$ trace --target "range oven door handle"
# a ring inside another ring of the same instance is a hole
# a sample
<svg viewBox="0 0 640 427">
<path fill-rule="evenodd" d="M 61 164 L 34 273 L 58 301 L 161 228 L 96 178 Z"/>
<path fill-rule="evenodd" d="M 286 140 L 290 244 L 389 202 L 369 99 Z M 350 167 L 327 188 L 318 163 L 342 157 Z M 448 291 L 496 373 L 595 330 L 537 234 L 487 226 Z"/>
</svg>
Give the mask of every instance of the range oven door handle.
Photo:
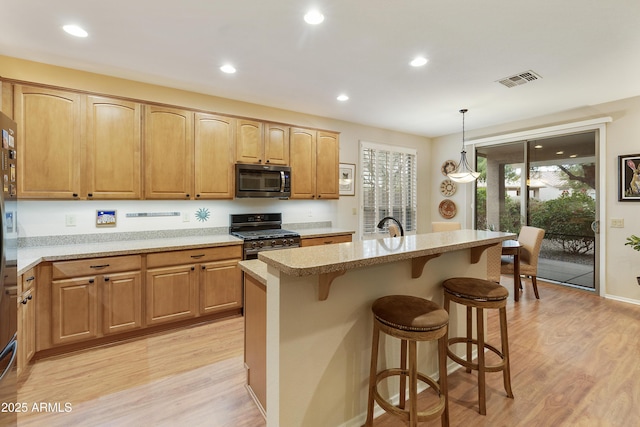
<svg viewBox="0 0 640 427">
<path fill-rule="evenodd" d="M 6 366 L 4 370 L 0 375 L 0 380 L 2 380 L 6 374 L 10 371 L 14 364 L 17 352 L 17 346 L 16 335 L 14 335 L 10 342 L 6 345 L 0 354 L 0 360 L 2 360 L 11 354 L 9 362 Z"/>
</svg>

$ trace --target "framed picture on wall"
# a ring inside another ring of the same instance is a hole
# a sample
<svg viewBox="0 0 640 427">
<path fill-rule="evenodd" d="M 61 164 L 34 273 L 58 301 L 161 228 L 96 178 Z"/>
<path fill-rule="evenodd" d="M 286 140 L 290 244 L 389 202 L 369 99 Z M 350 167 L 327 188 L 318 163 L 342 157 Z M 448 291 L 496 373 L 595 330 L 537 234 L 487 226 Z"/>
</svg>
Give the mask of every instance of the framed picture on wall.
<svg viewBox="0 0 640 427">
<path fill-rule="evenodd" d="M 640 154 L 633 154 L 631 155 L 624 155 L 618 156 L 618 164 L 619 188 L 618 201 L 640 201 Z"/>
<path fill-rule="evenodd" d="M 339 168 L 339 194 L 342 196 L 355 196 L 355 175 L 356 165 L 347 163 L 340 163 Z"/>
</svg>

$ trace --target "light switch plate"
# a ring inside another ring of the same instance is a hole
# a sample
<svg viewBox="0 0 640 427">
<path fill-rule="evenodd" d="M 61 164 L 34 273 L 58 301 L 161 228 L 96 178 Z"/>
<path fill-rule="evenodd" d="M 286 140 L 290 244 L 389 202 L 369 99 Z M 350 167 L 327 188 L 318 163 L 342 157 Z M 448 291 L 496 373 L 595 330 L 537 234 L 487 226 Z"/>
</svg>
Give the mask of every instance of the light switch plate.
<svg viewBox="0 0 640 427">
<path fill-rule="evenodd" d="M 614 228 L 624 228 L 624 219 L 622 218 L 614 218 L 616 219 L 611 219 L 611 227 Z"/>
<path fill-rule="evenodd" d="M 68 214 L 66 215 L 65 216 L 65 226 L 70 227 L 75 227 L 76 225 L 76 215 Z"/>
</svg>

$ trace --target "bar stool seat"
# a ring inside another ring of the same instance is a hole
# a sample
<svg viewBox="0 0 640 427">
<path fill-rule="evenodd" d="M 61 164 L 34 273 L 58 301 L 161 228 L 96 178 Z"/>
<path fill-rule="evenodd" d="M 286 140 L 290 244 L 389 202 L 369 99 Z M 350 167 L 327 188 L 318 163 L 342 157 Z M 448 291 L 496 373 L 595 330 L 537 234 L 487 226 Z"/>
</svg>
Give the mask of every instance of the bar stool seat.
<svg viewBox="0 0 640 427">
<path fill-rule="evenodd" d="M 431 301 L 418 297 L 402 295 L 392 295 L 377 299 L 372 306 L 374 324 L 368 397 L 366 426 L 372 426 L 373 418 L 374 400 L 385 411 L 409 422 L 409 426 L 416 427 L 418 422 L 427 421 L 440 417 L 442 426 L 449 426 L 447 387 L 446 376 L 448 312 Z M 380 332 L 401 340 L 401 368 L 390 368 L 377 372 L 378 352 Z M 417 342 L 438 340 L 439 381 L 417 371 Z M 377 386 L 380 381 L 391 376 L 400 376 L 399 402 L 396 407 L 379 394 Z M 417 412 L 417 400 L 418 380 L 428 384 L 439 396 L 438 402 L 421 412 Z M 406 397 L 406 381 L 409 377 L 409 409 L 405 409 Z M 410 363 L 407 369 L 407 344 L 409 348 L 408 358 Z"/>
<path fill-rule="evenodd" d="M 502 371 L 504 387 L 508 397 L 513 398 L 510 379 L 510 367 L 508 345 L 506 310 L 506 304 L 509 293 L 506 288 L 492 281 L 476 278 L 463 277 L 447 279 L 443 282 L 444 294 L 444 309 L 450 313 L 450 302 L 452 301 L 467 307 L 466 326 L 466 337 L 458 337 L 448 338 L 447 353 L 449 358 L 466 368 L 467 373 L 473 370 L 478 371 L 478 388 L 479 410 L 480 414 L 486 415 L 485 373 Z M 483 309 L 499 309 L 501 340 L 501 350 L 485 341 Z M 466 359 L 461 358 L 452 351 L 450 346 L 458 343 L 466 343 Z M 487 365 L 485 361 L 485 349 L 489 350 L 500 357 L 500 362 L 493 365 Z M 472 335 L 472 311 L 475 307 L 476 311 L 476 339 Z M 475 344 L 478 353 L 477 362 L 472 362 L 472 348 Z"/>
</svg>

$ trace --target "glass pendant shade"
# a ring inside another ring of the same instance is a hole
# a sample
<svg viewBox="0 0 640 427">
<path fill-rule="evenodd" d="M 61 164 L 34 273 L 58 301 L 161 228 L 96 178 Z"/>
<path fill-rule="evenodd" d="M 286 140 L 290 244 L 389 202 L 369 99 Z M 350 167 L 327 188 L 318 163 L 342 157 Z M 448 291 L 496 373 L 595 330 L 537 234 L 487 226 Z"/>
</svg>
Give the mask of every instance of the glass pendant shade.
<svg viewBox="0 0 640 427">
<path fill-rule="evenodd" d="M 452 181 L 460 183 L 467 183 L 472 182 L 479 177 L 480 173 L 475 171 L 468 162 L 465 149 L 464 124 L 464 114 L 469 110 L 465 109 L 461 109 L 460 111 L 463 115 L 462 145 L 461 156 L 456 169 L 448 173 L 447 175 Z"/>
</svg>

